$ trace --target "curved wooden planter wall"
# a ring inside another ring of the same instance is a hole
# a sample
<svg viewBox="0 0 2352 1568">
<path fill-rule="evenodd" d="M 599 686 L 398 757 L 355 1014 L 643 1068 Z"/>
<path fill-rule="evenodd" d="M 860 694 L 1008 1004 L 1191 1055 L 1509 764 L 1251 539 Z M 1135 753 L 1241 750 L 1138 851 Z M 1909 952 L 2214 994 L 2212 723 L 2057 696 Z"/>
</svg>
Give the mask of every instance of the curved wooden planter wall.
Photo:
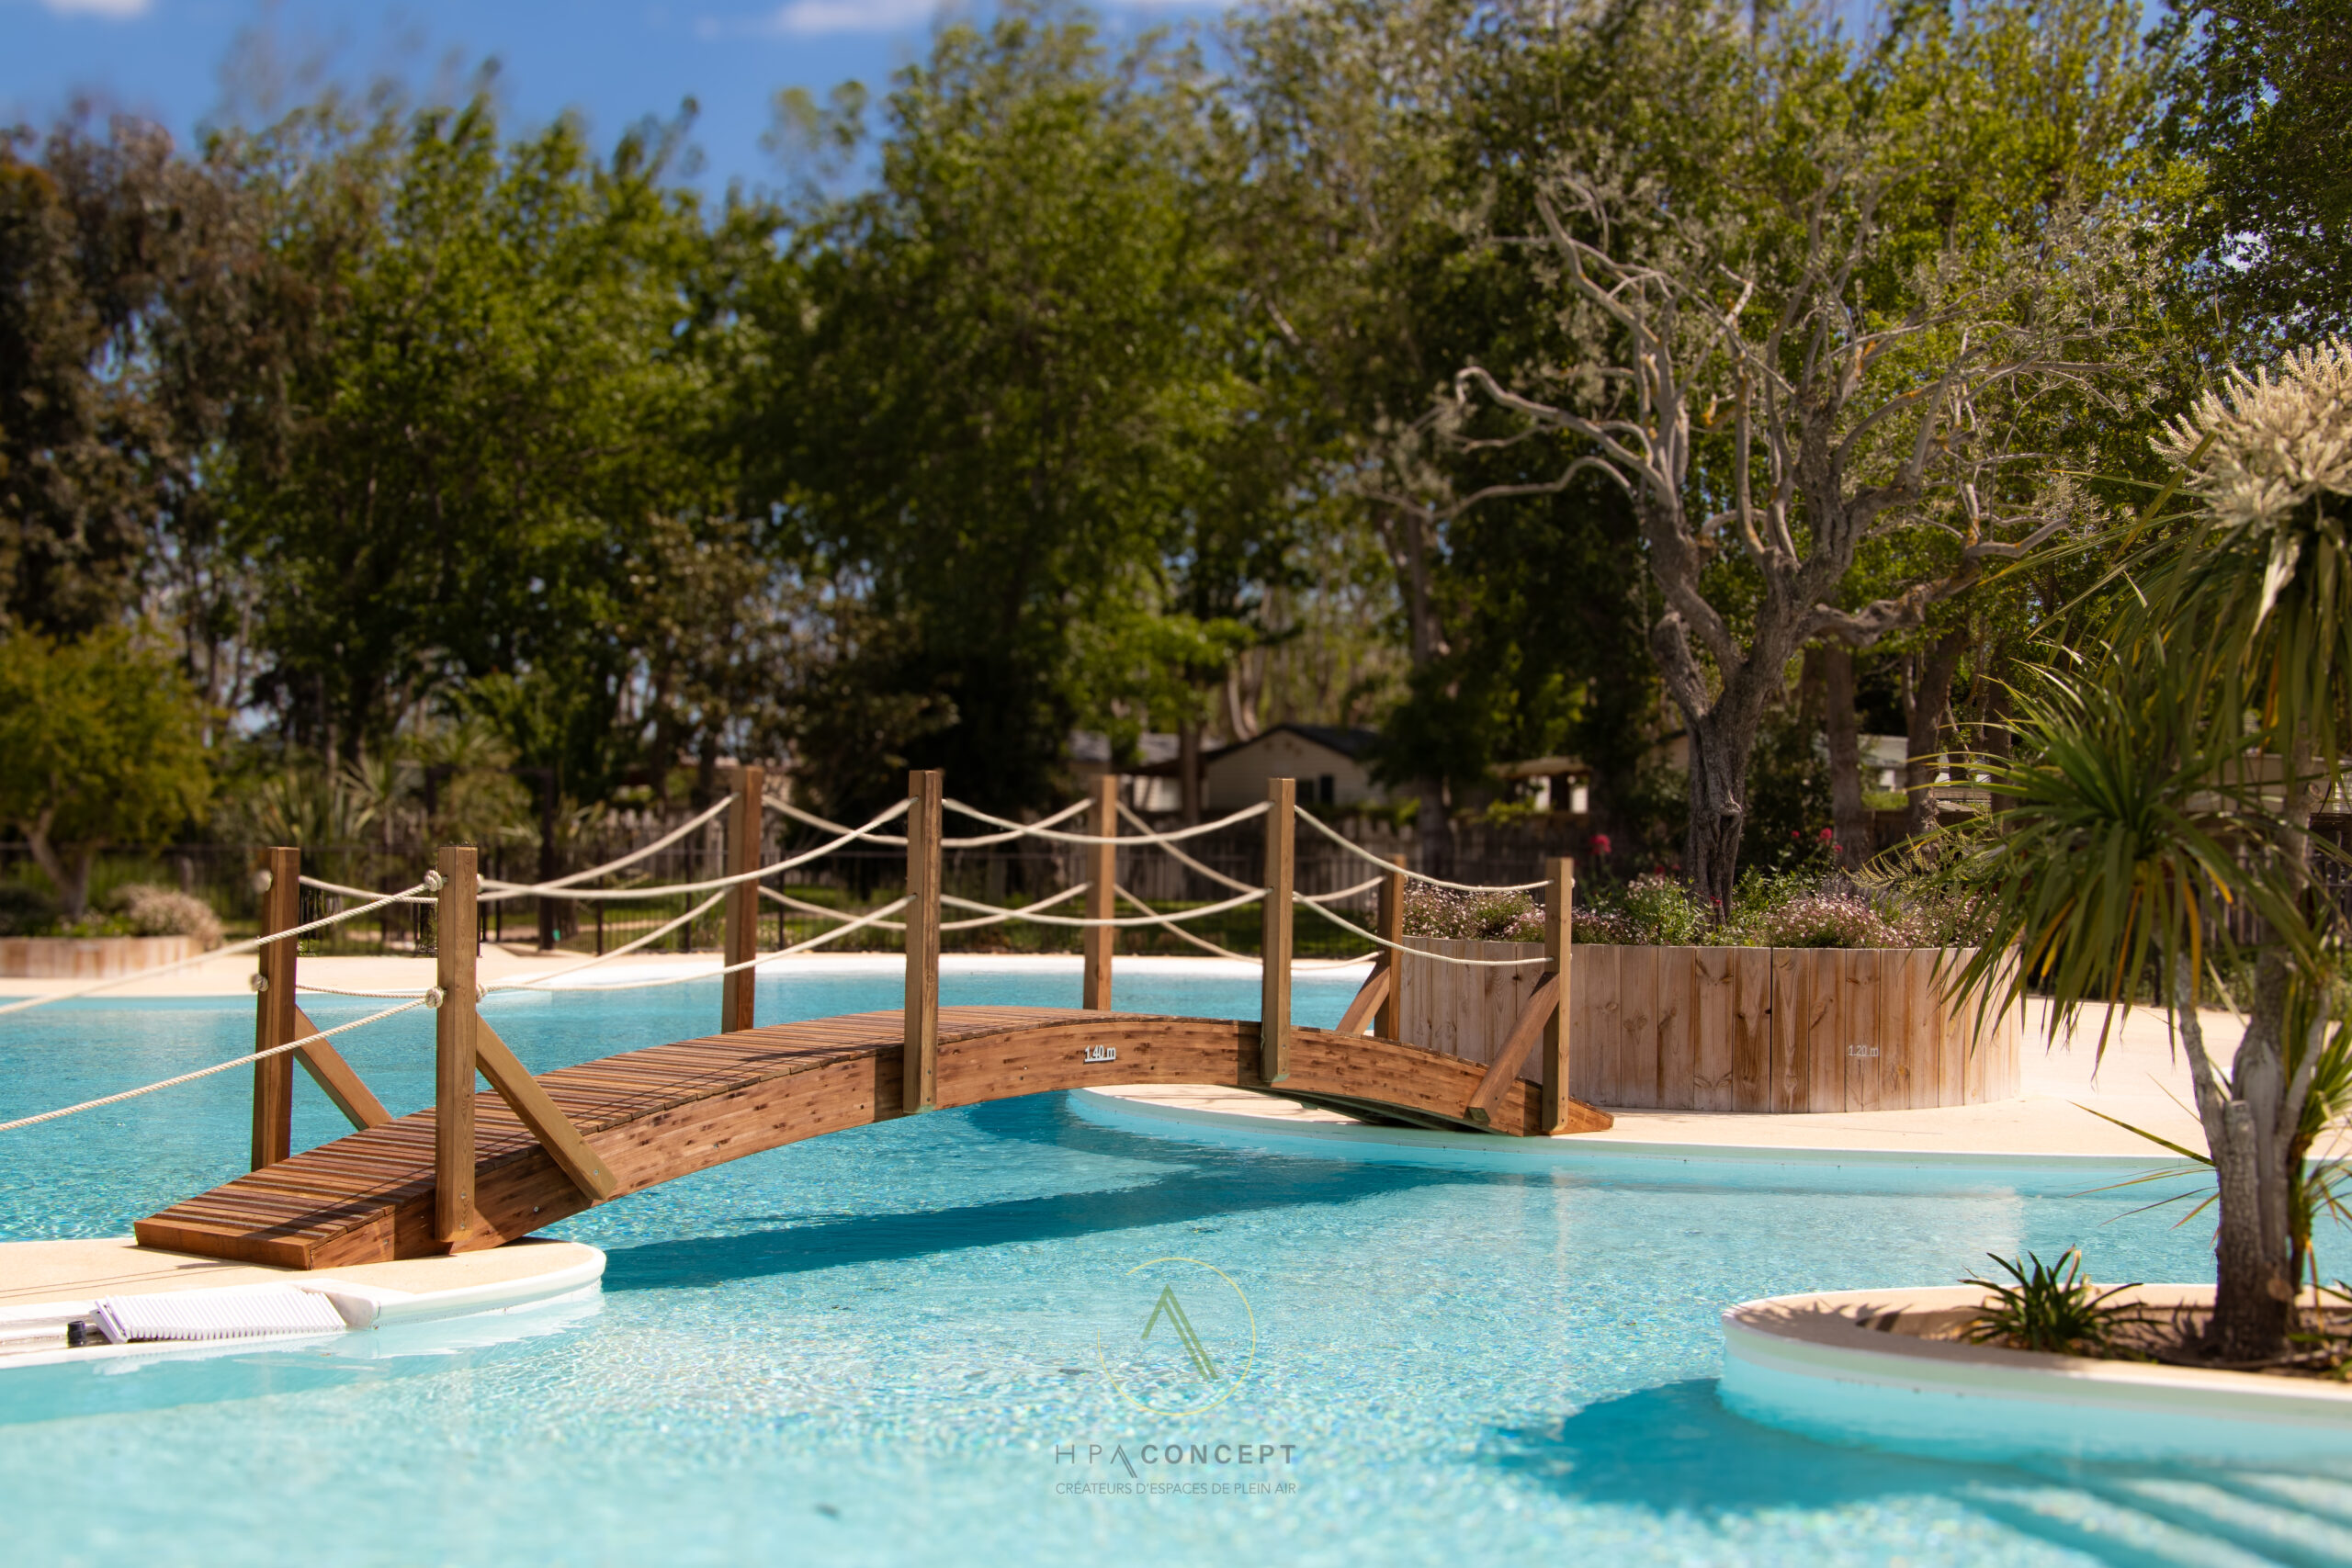
<svg viewBox="0 0 2352 1568">
<path fill-rule="evenodd" d="M 1785 1113 L 1912 1109 L 1979 1103 L 2017 1096 L 2018 1026 L 2015 1013 L 1987 1019 L 1978 1032 L 1972 1008 L 1953 1005 L 1938 976 L 1955 974 L 1973 950 L 1591 946 L 1574 949 L 1568 1009 L 1569 1093 L 1580 1100 L 1609 1108 Z M 1403 1038 L 1472 1060 L 1488 1060 L 1542 975 L 1541 966 L 1475 969 L 1407 956 L 1400 961 Z M 1408 947 L 1473 958 L 1542 957 L 1541 945 L 1408 939 Z"/>
<path fill-rule="evenodd" d="M 193 957 L 198 952 L 193 938 L 183 936 L 156 937 L 79 938 L 0 938 L 0 977 L 81 979 L 109 978 Z"/>
</svg>

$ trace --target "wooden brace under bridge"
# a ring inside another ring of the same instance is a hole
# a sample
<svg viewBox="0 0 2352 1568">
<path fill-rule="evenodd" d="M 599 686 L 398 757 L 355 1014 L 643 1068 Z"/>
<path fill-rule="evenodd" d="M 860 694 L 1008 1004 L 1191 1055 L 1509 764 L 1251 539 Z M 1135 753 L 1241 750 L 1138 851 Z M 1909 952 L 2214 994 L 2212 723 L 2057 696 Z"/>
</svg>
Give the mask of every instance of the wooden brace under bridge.
<svg viewBox="0 0 2352 1568">
<path fill-rule="evenodd" d="M 910 774 L 904 1009 L 760 1028 L 753 1020 L 754 969 L 726 975 L 720 1032 L 531 1076 L 480 1013 L 475 971 L 478 879 L 473 849 L 447 847 L 439 854 L 435 1106 L 394 1119 L 325 1040 L 255 1062 L 252 1172 L 136 1224 L 141 1246 L 307 1269 L 496 1247 L 606 1200 L 797 1140 L 925 1111 L 1091 1086 L 1200 1083 L 1273 1093 L 1383 1122 L 1523 1136 L 1601 1130 L 1610 1116 L 1565 1095 L 1569 863 L 1547 865 L 1546 973 L 1496 1060 L 1478 1064 L 1396 1040 L 1396 947 L 1386 945 L 1337 1030 L 1297 1028 L 1290 1021 L 1293 780 L 1269 781 L 1262 1024 L 1109 1011 L 1114 927 L 1088 927 L 1081 1010 L 939 1006 L 942 777 L 934 771 Z M 261 948 L 256 1052 L 318 1033 L 296 1004 L 294 943 L 281 941 Z M 292 1066 L 298 1060 L 358 1130 L 300 1155 L 289 1153 Z M 763 778 L 746 767 L 730 817 L 730 874 L 757 871 Z M 754 957 L 758 885 L 741 880 L 726 894 L 725 964 L 747 966 Z M 267 851 L 266 933 L 296 924 L 299 852 Z M 1089 844 L 1090 918 L 1110 918 L 1114 845 Z M 1382 881 L 1378 932 L 1385 943 L 1402 942 L 1402 869 Z M 1092 837 L 1115 836 L 1115 780 L 1104 779 L 1093 802 Z M 1519 1077 L 1540 1051 L 1542 1084 Z"/>
</svg>

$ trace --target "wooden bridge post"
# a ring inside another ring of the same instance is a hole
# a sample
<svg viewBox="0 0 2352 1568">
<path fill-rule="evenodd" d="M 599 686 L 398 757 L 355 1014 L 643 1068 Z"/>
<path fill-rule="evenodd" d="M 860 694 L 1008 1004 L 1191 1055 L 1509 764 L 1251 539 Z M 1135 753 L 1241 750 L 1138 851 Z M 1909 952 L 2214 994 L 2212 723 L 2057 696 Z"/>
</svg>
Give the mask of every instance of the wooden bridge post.
<svg viewBox="0 0 2352 1568">
<path fill-rule="evenodd" d="M 1081 1005 L 1084 1010 L 1111 1010 L 1115 928 L 1095 925 L 1083 931 L 1084 962 Z M 1115 916 L 1115 845 L 1105 843 L 1087 846 L 1086 860 L 1089 887 L 1085 909 L 1090 919 L 1106 920 Z M 1096 781 L 1091 832 L 1106 840 L 1116 837 L 1118 777 L 1108 772 Z"/>
<path fill-rule="evenodd" d="M 906 964 L 901 1111 L 908 1115 L 936 1109 L 942 859 L 941 855 L 943 777 L 939 770 L 916 770 L 909 774 L 910 808 L 907 818 L 907 886 L 909 900 L 904 910 Z"/>
<path fill-rule="evenodd" d="M 436 1054 L 435 1172 L 436 1180 L 435 1234 L 441 1242 L 461 1243 L 475 1227 L 473 1188 L 477 1156 L 475 1137 L 478 895 L 478 864 L 475 846 L 442 847 L 436 865 L 443 883 L 437 896 L 435 986 L 443 995 L 435 1014 Z"/>
<path fill-rule="evenodd" d="M 258 951 L 255 1053 L 271 1050 L 298 1038 L 297 942 L 289 940 L 267 943 Z M 259 1170 L 289 1157 L 293 1060 L 289 1052 L 255 1063 L 252 1111 L 251 1169 Z M 261 891 L 261 931 L 266 936 L 300 925 L 300 849 L 275 846 L 256 852 L 255 863 Z"/>
<path fill-rule="evenodd" d="M 756 969 L 732 967 L 748 964 L 758 954 L 758 884 L 747 880 L 729 888 L 724 906 L 723 964 L 732 970 L 723 976 L 720 1033 L 750 1029 L 755 1026 Z M 741 875 L 758 868 L 763 834 L 764 770 L 747 763 L 739 769 L 734 807 L 729 817 L 729 875 Z"/>
<path fill-rule="evenodd" d="M 1541 1132 L 1548 1136 L 1565 1130 L 1564 1107 L 1570 1102 L 1567 1083 L 1571 1041 L 1572 949 L 1574 869 L 1572 859 L 1555 857 L 1545 862 L 1545 973 L 1556 978 L 1556 1003 L 1544 1028 L 1542 1048 L 1543 1085 L 1539 1122 Z"/>
<path fill-rule="evenodd" d="M 1262 908 L 1262 963 L 1260 1076 L 1266 1084 L 1277 1084 L 1287 1078 L 1291 1027 L 1291 970 L 1293 953 L 1293 914 L 1295 781 L 1287 777 L 1268 780 L 1268 809 L 1265 830 L 1265 898 Z"/>
<path fill-rule="evenodd" d="M 1378 895 L 1377 934 L 1385 942 L 1397 946 L 1382 949 L 1375 961 L 1388 965 L 1391 982 L 1377 1011 L 1374 1032 L 1384 1039 L 1402 1040 L 1402 954 L 1397 949 L 1403 942 L 1403 908 L 1406 879 L 1404 874 L 1405 857 L 1400 854 L 1391 858 L 1396 869 L 1385 874 Z"/>
</svg>

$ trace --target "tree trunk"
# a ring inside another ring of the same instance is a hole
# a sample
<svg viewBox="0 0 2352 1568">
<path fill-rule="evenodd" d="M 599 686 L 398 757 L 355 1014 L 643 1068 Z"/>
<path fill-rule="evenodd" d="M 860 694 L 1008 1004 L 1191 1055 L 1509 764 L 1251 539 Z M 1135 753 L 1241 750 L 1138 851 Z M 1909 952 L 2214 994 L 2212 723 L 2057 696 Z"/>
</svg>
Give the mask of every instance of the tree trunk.
<svg viewBox="0 0 2352 1568">
<path fill-rule="evenodd" d="M 1874 849 L 1871 814 L 1863 797 L 1860 751 L 1859 722 L 1854 703 L 1853 652 L 1841 643 L 1825 643 L 1821 654 L 1826 696 L 1824 725 L 1838 863 L 1845 870 L 1856 870 L 1868 861 Z"/>
<path fill-rule="evenodd" d="M 1196 720 L 1183 720 L 1178 724 L 1179 752 L 1180 815 L 1184 826 L 1195 825 L 1202 819 L 1204 809 L 1204 777 L 1202 753 L 1202 724 Z"/>
<path fill-rule="evenodd" d="M 1906 759 L 1905 776 L 1907 796 L 1905 827 L 1906 837 L 1918 838 L 1935 825 L 1936 808 L 1932 792 L 1942 750 L 1952 682 L 1968 640 L 1965 628 L 1956 627 L 1944 633 L 1918 660 L 1906 698 Z"/>
<path fill-rule="evenodd" d="M 2292 1189 L 2302 1153 L 2297 1134 L 2302 1094 L 2291 1092 L 2284 1048 L 2290 979 L 2286 959 L 2273 947 L 2258 954 L 2252 1008 L 2225 1094 L 2210 1072 L 2199 1075 L 2199 1108 L 2213 1159 L 2219 1202 L 2215 1311 L 2207 1334 L 2207 1351 L 2220 1360 L 2243 1362 L 2271 1359 L 2286 1353 L 2293 1318 Z M 2295 1074 L 2307 1089 L 2309 1073 Z"/>
<path fill-rule="evenodd" d="M 27 829 L 28 843 L 37 863 L 57 889 L 62 916 L 66 920 L 79 920 L 87 911 L 89 874 L 96 845 L 84 843 L 54 844 L 42 825 L 33 825 Z"/>
<path fill-rule="evenodd" d="M 1745 783 L 1760 716 L 1759 705 L 1719 701 L 1703 716 L 1686 724 L 1690 748 L 1689 800 L 1685 874 L 1691 890 L 1708 904 L 1718 920 L 1729 913 L 1736 884 L 1738 854 L 1747 810 Z"/>
</svg>

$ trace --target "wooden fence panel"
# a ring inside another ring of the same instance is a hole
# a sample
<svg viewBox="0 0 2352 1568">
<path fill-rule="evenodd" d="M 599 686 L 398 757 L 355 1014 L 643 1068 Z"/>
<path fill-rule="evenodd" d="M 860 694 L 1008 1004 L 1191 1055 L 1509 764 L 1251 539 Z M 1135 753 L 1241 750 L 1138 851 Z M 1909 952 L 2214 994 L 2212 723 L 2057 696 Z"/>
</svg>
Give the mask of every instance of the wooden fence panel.
<svg viewBox="0 0 2352 1568">
<path fill-rule="evenodd" d="M 1655 1011 L 1657 1097 L 1655 1103 L 1658 1109 L 1680 1111 L 1695 1109 L 1693 1092 L 1696 1061 L 1692 1026 L 1693 977 L 1695 948 L 1664 948 L 1656 950 Z"/>
<path fill-rule="evenodd" d="M 1693 1050 L 1692 1109 L 1707 1111 L 1728 1111 L 1735 1109 L 1735 949 L 1717 947 L 1692 950 L 1690 1014 Z"/>
<path fill-rule="evenodd" d="M 1841 980 L 1838 996 L 1838 1036 L 1844 1057 L 1843 1110 L 1872 1112 L 1884 1108 L 1882 1079 L 1883 1043 L 1887 1036 L 1882 1014 L 1883 966 L 1871 953 L 1849 949 L 1837 953 Z"/>
<path fill-rule="evenodd" d="M 1775 954 L 1770 949 L 1740 948 L 1726 950 L 1732 957 L 1734 996 L 1731 1013 L 1732 1111 L 1759 1113 L 1772 1109 L 1772 1003 Z"/>
</svg>

